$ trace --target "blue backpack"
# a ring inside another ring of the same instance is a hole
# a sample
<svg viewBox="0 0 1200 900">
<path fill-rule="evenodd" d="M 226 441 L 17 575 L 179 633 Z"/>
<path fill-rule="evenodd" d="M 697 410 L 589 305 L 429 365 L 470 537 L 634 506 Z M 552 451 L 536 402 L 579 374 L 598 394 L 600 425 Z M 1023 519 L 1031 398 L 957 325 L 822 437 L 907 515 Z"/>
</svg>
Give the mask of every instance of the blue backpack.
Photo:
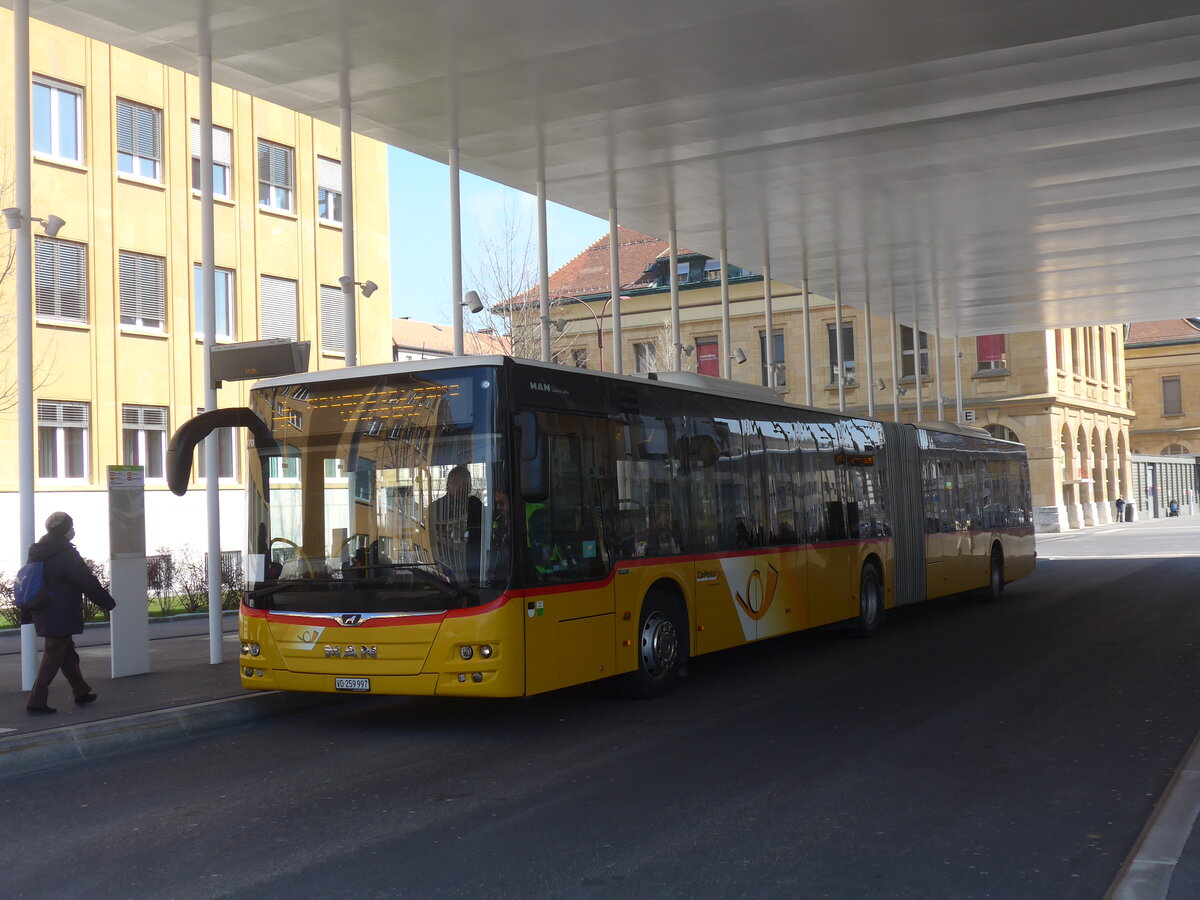
<svg viewBox="0 0 1200 900">
<path fill-rule="evenodd" d="M 14 584 L 14 600 L 17 608 L 29 612 L 41 610 L 50 602 L 51 592 L 46 583 L 43 563 L 41 560 L 27 563 L 19 569 Z"/>
</svg>

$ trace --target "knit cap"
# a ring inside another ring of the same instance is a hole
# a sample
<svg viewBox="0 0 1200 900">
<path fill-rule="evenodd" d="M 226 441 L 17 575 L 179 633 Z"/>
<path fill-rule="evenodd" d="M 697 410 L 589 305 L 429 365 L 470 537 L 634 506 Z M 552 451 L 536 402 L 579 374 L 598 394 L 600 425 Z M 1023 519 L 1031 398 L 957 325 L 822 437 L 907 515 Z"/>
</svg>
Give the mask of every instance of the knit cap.
<svg viewBox="0 0 1200 900">
<path fill-rule="evenodd" d="M 70 532 L 73 527 L 73 520 L 71 516 L 65 512 L 57 511 L 50 514 L 45 523 L 46 532 L 64 537 Z"/>
</svg>

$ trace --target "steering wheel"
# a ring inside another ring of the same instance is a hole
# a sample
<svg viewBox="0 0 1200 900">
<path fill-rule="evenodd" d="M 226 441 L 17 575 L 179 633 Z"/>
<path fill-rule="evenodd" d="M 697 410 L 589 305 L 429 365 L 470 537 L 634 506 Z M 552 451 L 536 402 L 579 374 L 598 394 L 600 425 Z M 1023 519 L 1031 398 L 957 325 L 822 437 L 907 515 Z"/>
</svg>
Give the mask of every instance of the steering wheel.
<svg viewBox="0 0 1200 900">
<path fill-rule="evenodd" d="M 296 554 L 296 558 L 304 565 L 306 577 L 311 578 L 315 577 L 315 573 L 310 560 L 304 555 L 300 546 L 291 540 L 278 536 L 271 539 L 271 545 L 278 542 L 288 545 L 294 549 Z"/>
</svg>

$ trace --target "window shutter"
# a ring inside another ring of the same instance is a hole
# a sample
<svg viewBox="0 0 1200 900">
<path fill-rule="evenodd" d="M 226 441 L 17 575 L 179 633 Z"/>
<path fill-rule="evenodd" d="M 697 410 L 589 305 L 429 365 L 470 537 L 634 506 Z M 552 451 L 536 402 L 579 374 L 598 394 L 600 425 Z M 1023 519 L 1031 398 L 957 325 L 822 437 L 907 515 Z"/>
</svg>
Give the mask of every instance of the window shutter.
<svg viewBox="0 0 1200 900">
<path fill-rule="evenodd" d="M 345 336 L 344 293 L 340 287 L 321 285 L 320 292 L 322 349 L 325 351 L 341 353 L 345 352 Z"/>
<path fill-rule="evenodd" d="M 137 406 L 122 406 L 122 425 L 128 428 L 163 431 L 167 430 L 167 409 L 163 407 Z"/>
<path fill-rule="evenodd" d="M 341 162 L 318 156 L 317 161 L 317 175 L 318 187 L 339 193 L 343 191 Z"/>
<path fill-rule="evenodd" d="M 219 165 L 230 166 L 232 161 L 231 138 L 231 131 L 225 128 L 214 125 L 212 133 L 212 149 L 213 163 Z M 200 137 L 200 122 L 191 119 L 190 126 L 190 140 L 191 154 L 193 158 L 199 159 L 201 150 Z"/>
<path fill-rule="evenodd" d="M 134 125 L 137 155 L 147 159 L 161 160 L 161 114 L 159 110 L 143 106 L 139 106 L 134 109 Z"/>
<path fill-rule="evenodd" d="M 37 405 L 38 425 L 43 426 L 86 427 L 90 426 L 90 409 L 87 403 L 52 401 L 38 400 Z"/>
<path fill-rule="evenodd" d="M 165 259 L 122 250 L 119 255 L 119 276 L 120 312 L 123 320 L 127 318 L 150 327 L 162 327 L 165 323 Z"/>
<path fill-rule="evenodd" d="M 261 333 L 263 339 L 281 338 L 295 341 L 298 337 L 297 314 L 297 285 L 294 281 L 266 276 L 262 276 L 260 282 L 260 299 Z"/>
<path fill-rule="evenodd" d="M 35 241 L 35 256 L 36 268 L 35 279 L 36 315 L 69 319 L 85 323 L 88 319 L 86 245 L 46 237 L 36 236 Z"/>
<path fill-rule="evenodd" d="M 119 152 L 134 153 L 134 109 L 132 104 L 126 101 L 117 100 L 117 148 Z"/>
</svg>

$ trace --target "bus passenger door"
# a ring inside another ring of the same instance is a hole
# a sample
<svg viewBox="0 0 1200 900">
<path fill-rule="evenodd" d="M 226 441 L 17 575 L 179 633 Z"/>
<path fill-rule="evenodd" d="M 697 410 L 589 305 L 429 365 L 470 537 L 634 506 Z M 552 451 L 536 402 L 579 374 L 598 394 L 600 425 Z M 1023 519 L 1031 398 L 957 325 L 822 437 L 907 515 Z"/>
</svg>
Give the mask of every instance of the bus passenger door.
<svg viewBox="0 0 1200 900">
<path fill-rule="evenodd" d="M 522 415 L 522 429 L 537 428 L 537 441 L 522 436 L 520 524 L 524 535 L 523 557 L 526 663 L 526 693 L 537 693 L 612 675 L 615 662 L 614 593 L 611 554 L 604 526 L 611 493 L 612 467 L 606 420 L 567 414 L 541 413 Z M 541 486 L 529 482 L 544 478 Z"/>
</svg>

